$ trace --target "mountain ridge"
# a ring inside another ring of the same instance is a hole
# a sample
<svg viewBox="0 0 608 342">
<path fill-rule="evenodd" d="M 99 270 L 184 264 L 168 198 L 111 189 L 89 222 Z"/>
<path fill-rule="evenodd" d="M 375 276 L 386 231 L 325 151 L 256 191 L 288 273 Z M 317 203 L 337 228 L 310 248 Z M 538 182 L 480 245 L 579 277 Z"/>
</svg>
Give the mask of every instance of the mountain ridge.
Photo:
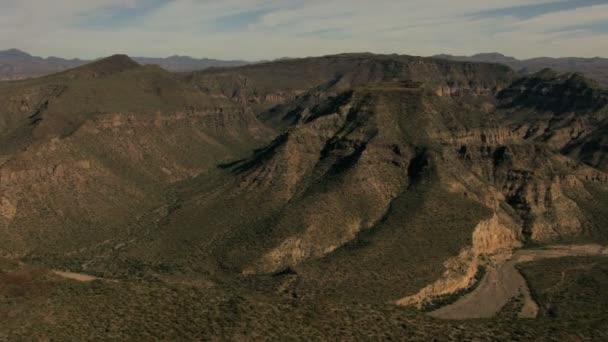
<svg viewBox="0 0 608 342">
<path fill-rule="evenodd" d="M 44 76 L 73 68 L 93 62 L 95 60 L 85 60 L 76 58 L 72 59 L 68 59 L 57 57 L 49 57 L 45 58 L 34 56 L 26 52 L 16 49 L 10 49 L 8 50 L 0 51 L 0 80 L 16 80 L 20 79 Z M 227 61 L 215 59 L 203 58 L 198 59 L 187 56 L 181 56 L 176 55 L 164 58 L 134 57 L 132 59 L 140 64 L 149 65 L 158 65 L 169 71 L 178 72 L 188 72 L 212 67 L 225 66 L 234 66 L 247 64 L 250 62 L 233 60 L 234 61 Z"/>
<path fill-rule="evenodd" d="M 539 57 L 522 60 L 494 52 L 492 53 L 481 53 L 470 56 L 458 56 L 446 54 L 435 55 L 430 57 L 460 61 L 472 61 L 504 64 L 519 72 L 526 74 L 534 73 L 546 68 L 554 69 L 560 72 L 580 72 L 600 82 L 604 87 L 608 87 L 608 59 L 597 57 L 592 58 L 570 57 L 553 58 L 549 57 Z M 92 60 L 72 59 L 67 59 L 56 57 L 40 58 L 17 49 L 0 51 L 0 80 L 11 80 L 43 76 L 89 63 Z M 165 58 L 147 57 L 132 57 L 137 63 L 145 65 L 159 65 L 168 71 L 177 72 L 188 72 L 216 67 L 231 67 L 249 64 L 253 62 L 234 60 L 221 60 L 205 58 L 198 59 L 187 56 L 174 55 Z M 282 58 L 274 61 L 288 60 L 294 58 Z M 272 61 L 260 61 L 260 63 L 267 63 Z"/>
<path fill-rule="evenodd" d="M 579 72 L 601 83 L 603 87 L 608 87 L 608 59 L 599 57 L 588 58 L 574 57 L 561 57 L 557 58 L 549 57 L 539 57 L 521 60 L 516 58 L 497 53 L 482 53 L 469 56 L 458 56 L 446 54 L 436 55 L 432 57 L 451 60 L 462 61 L 473 61 L 482 62 L 499 63 L 507 65 L 515 70 L 524 74 L 532 74 L 546 68 L 554 69 L 559 72 Z"/>
</svg>

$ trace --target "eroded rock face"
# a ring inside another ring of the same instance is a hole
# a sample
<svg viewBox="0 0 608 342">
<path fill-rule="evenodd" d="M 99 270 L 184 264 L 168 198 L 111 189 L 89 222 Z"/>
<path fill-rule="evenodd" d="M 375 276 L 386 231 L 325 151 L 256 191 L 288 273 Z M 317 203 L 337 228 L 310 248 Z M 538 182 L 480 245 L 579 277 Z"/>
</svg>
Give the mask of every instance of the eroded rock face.
<svg viewBox="0 0 608 342">
<path fill-rule="evenodd" d="M 403 306 L 414 306 L 421 308 L 424 304 L 432 301 L 433 299 L 443 295 L 454 293 L 460 290 L 471 286 L 479 266 L 479 262 L 476 255 L 469 249 L 464 249 L 458 256 L 448 260 L 444 263 L 445 271 L 441 278 L 434 283 L 427 286 L 414 295 L 402 298 L 396 301 L 395 304 Z"/>
<path fill-rule="evenodd" d="M 461 153 L 466 155 L 466 149 L 467 145 L 480 146 L 499 146 L 509 144 L 523 143 L 522 139 L 523 137 L 521 133 L 506 127 L 491 127 L 487 128 L 478 128 L 465 131 L 449 132 L 442 132 L 433 135 L 433 138 L 445 143 L 457 146 L 465 147 Z"/>
<path fill-rule="evenodd" d="M 527 182 L 516 188 L 516 190 L 507 195 L 511 203 L 519 210 L 523 213 L 525 221 L 525 228 L 531 239 L 538 241 L 551 241 L 561 237 L 571 237 L 575 236 L 581 232 L 584 222 L 584 215 L 573 200 L 564 195 L 561 182 L 559 178 L 555 178 L 545 182 Z"/>
<path fill-rule="evenodd" d="M 439 87 L 435 90 L 435 94 L 441 97 L 447 96 L 448 97 L 457 97 L 467 95 L 487 96 L 491 96 L 499 92 L 503 88 L 499 85 L 492 87 L 488 87 L 478 86 L 470 87 L 469 85 L 461 84 L 447 84 Z"/>
<path fill-rule="evenodd" d="M 481 179 L 491 183 L 493 187 L 485 187 L 487 195 L 477 194 L 477 199 L 489 207 L 496 208 L 502 203 L 514 209 L 518 214 L 522 231 L 525 239 L 541 242 L 550 242 L 560 238 L 569 238 L 579 235 L 587 223 L 585 216 L 575 201 L 564 193 L 564 186 L 571 193 L 585 193 L 583 182 L 596 182 L 603 185 L 605 176 L 602 172 L 577 163 L 556 153 L 550 148 L 529 142 L 527 135 L 521 129 L 497 128 L 487 128 L 439 134 L 434 136 L 455 152 L 458 158 L 468 170 Z M 460 191 L 483 187 L 479 182 L 465 187 L 460 186 Z"/>
<path fill-rule="evenodd" d="M 482 221 L 478 224 L 473 233 L 472 248 L 472 252 L 478 256 L 480 255 L 495 254 L 511 250 L 522 246 L 521 237 L 519 233 L 519 227 L 505 214 L 495 213 L 490 219 Z"/>
<path fill-rule="evenodd" d="M 15 217 L 17 213 L 17 206 L 11 202 L 8 198 L 4 197 L 0 197 L 0 216 L 1 216 L 7 221 L 12 221 Z"/>
<path fill-rule="evenodd" d="M 520 79 L 505 89 L 498 95 L 501 118 L 506 126 L 510 126 L 523 133 L 526 140 L 545 143 L 551 148 L 569 156 L 574 159 L 605 171 L 606 152 L 605 145 L 606 129 L 608 122 L 608 92 L 589 80 L 578 74 L 569 74 L 559 75 L 549 70 L 545 70 L 536 74 Z"/>
</svg>

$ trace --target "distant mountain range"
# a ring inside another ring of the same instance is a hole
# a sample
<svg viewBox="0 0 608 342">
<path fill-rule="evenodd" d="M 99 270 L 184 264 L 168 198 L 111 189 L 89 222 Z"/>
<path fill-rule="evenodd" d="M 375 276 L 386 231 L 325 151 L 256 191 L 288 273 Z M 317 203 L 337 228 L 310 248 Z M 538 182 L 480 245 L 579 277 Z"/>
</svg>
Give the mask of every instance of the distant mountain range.
<svg viewBox="0 0 608 342">
<path fill-rule="evenodd" d="M 543 57 L 521 60 L 498 53 L 481 53 L 470 56 L 457 56 L 446 54 L 435 55 L 431 57 L 455 61 L 464 61 L 494 63 L 506 65 L 523 74 L 531 74 L 547 68 L 560 72 L 578 72 L 597 81 L 604 86 L 608 86 L 608 58 L 580 58 L 576 57 L 558 58 Z M 67 59 L 55 57 L 41 58 L 17 49 L 0 51 L 0 80 L 13 80 L 43 76 L 73 68 L 92 62 L 92 60 L 74 59 Z M 203 58 L 199 59 L 186 56 L 179 56 L 175 55 L 166 58 L 134 57 L 133 60 L 142 65 L 157 65 L 171 72 L 188 72 L 206 69 L 212 67 L 229 67 L 245 65 L 251 63 L 243 60 L 222 60 Z"/>
<path fill-rule="evenodd" d="M 432 56 L 438 58 L 456 61 L 488 62 L 493 63 L 498 63 L 506 65 L 521 73 L 528 74 L 537 72 L 545 68 L 549 68 L 559 72 L 577 72 L 582 73 L 608 87 L 608 58 L 581 58 L 575 57 L 555 58 L 543 57 L 521 60 L 498 53 L 482 53 L 471 56 L 456 56 L 444 54 Z"/>
<path fill-rule="evenodd" d="M 0 80 L 12 80 L 43 76 L 83 65 L 92 62 L 91 60 L 73 59 L 66 59 L 54 57 L 43 58 L 37 56 L 33 56 L 23 51 L 16 49 L 11 49 L 0 51 Z M 186 56 L 173 56 L 164 58 L 137 57 L 133 58 L 137 63 L 145 65 L 151 64 L 158 65 L 169 71 L 176 72 L 186 72 L 205 69 L 211 67 L 216 67 L 237 66 L 249 63 L 245 61 L 228 61 L 204 58 L 198 59 Z"/>
</svg>

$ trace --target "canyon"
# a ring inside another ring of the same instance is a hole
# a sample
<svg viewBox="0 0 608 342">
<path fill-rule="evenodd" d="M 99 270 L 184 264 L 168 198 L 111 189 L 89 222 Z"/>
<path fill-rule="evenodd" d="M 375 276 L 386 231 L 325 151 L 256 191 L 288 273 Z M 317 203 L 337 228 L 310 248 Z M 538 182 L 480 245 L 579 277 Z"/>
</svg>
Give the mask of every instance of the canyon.
<svg viewBox="0 0 608 342">
<path fill-rule="evenodd" d="M 172 72 L 117 55 L 39 78 L 0 82 L 0 258 L 1 301 L 32 304 L 51 298 L 44 307 L 44 319 L 24 306 L 6 306 L 6 317 L 17 317 L 0 337 L 24 338 L 16 323 L 30 316 L 45 329 L 42 337 L 60 337 L 66 320 L 80 321 L 81 314 L 68 303 L 84 303 L 96 295 L 105 304 L 95 308 L 95 318 L 124 338 L 134 337 L 107 312 L 125 310 L 158 313 L 180 326 L 166 333 L 192 332 L 191 339 L 213 339 L 202 330 L 186 330 L 174 318 L 207 319 L 207 327 L 217 324 L 234 336 L 272 324 L 281 332 L 292 329 L 274 314 L 290 311 L 299 329 L 325 324 L 319 316 L 360 333 L 353 317 L 373 320 L 399 337 L 399 322 L 453 331 L 460 329 L 448 319 L 486 318 L 481 331 L 467 325 L 469 337 L 483 339 L 493 321 L 500 322 L 502 336 L 513 337 L 520 325 L 529 338 L 540 332 L 560 332 L 562 322 L 544 317 L 543 304 L 518 270 L 550 258 L 569 260 L 574 257 L 604 258 L 608 235 L 608 90 L 582 75 L 545 70 L 523 75 L 504 65 L 397 55 L 343 54 L 215 68 L 190 72 Z M 517 317 L 496 321 L 521 294 L 525 305 L 516 312 L 545 324 L 534 326 Z M 99 336 L 96 327 L 88 326 L 78 336 Z M 184 302 L 175 293 L 197 301 Z M 156 297 L 171 298 L 169 302 L 151 300 Z M 580 332 L 600 336 L 594 329 Z"/>
</svg>

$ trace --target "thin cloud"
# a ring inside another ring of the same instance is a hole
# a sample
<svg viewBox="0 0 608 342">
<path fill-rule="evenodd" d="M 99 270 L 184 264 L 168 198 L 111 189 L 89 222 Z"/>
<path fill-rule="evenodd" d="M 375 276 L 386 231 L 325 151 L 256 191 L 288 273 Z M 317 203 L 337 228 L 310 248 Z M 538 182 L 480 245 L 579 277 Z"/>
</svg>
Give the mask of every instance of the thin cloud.
<svg viewBox="0 0 608 342">
<path fill-rule="evenodd" d="M 608 1 L 592 0 L 535 0 L 379 0 L 373 1 L 351 0 L 222 0 L 60 0 L 43 2 L 32 0 L 0 0 L 0 48 L 17 47 L 37 54 L 92 58 L 120 52 L 136 55 L 164 56 L 178 53 L 195 56 L 234 59 L 266 59 L 287 56 L 304 56 L 356 51 L 426 55 L 441 53 L 468 54 L 486 51 L 497 51 L 520 57 L 578 55 L 585 56 L 608 55 L 605 26 L 597 24 L 608 17 Z"/>
</svg>

